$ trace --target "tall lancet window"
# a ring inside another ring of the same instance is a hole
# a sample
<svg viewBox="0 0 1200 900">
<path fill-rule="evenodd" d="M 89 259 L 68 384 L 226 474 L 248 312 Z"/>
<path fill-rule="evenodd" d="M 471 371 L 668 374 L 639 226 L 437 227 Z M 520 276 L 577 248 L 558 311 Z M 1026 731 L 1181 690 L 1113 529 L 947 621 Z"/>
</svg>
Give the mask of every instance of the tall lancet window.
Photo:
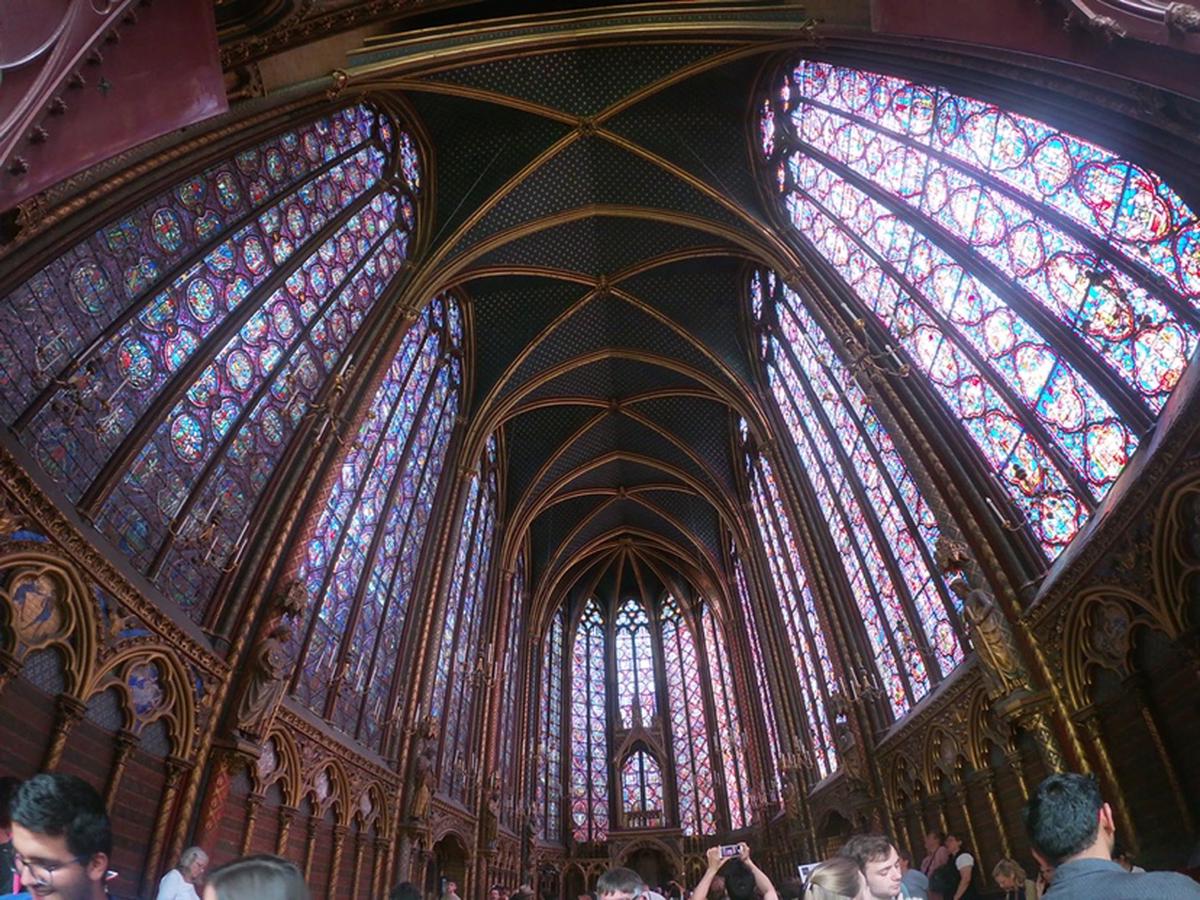
<svg viewBox="0 0 1200 900">
<path fill-rule="evenodd" d="M 404 338 L 334 472 L 333 484 L 308 537 L 298 574 L 311 601 L 304 626 L 293 634 L 292 644 L 298 660 L 294 685 L 295 698 L 345 732 L 378 746 L 380 724 L 388 719 L 398 699 L 396 663 L 418 559 L 425 540 L 428 517 L 443 466 L 450 430 L 457 411 L 460 380 L 461 319 L 454 299 L 443 295 L 430 302 Z"/>
<path fill-rule="evenodd" d="M 706 605 L 702 613 L 703 628 L 709 664 L 716 717 L 716 733 L 729 806 L 731 828 L 736 830 L 750 824 L 749 787 L 744 744 L 744 735 L 739 714 L 732 670 L 723 631 L 715 616 Z"/>
<path fill-rule="evenodd" d="M 307 433 L 341 425 L 327 410 L 341 397 L 341 378 L 377 302 L 403 264 L 414 225 L 420 174 L 412 142 L 383 114 L 359 104 L 269 138 L 168 186 L 59 253 L 0 302 L 0 414 L 47 474 L 133 565 L 196 621 L 213 616 L 210 602 L 223 575 L 239 563 L 258 504 L 298 432 L 315 416 L 325 418 Z"/>
<path fill-rule="evenodd" d="M 957 612 L 934 561 L 939 528 L 929 506 L 851 369 L 844 365 L 823 331 L 805 308 L 803 299 L 768 272 L 755 275 L 750 286 L 766 338 L 765 356 L 769 384 L 838 551 L 895 716 L 901 715 L 928 691 L 934 679 L 949 673 L 964 657 L 956 630 Z M 774 479 L 760 467 L 756 483 L 761 510 L 781 509 Z M 786 532 L 780 545 L 794 556 L 796 544 Z M 777 528 L 789 532 L 785 515 Z"/>
<path fill-rule="evenodd" d="M 608 781 L 608 749 L 605 664 L 606 646 L 604 616 L 596 599 L 590 599 L 577 626 L 572 655 L 570 803 L 572 833 L 575 840 L 581 842 L 606 840 L 609 828 Z"/>
<path fill-rule="evenodd" d="M 717 826 L 716 809 L 701 673 L 695 640 L 687 619 L 674 598 L 668 595 L 660 614 L 660 620 L 673 753 L 675 765 L 680 827 L 685 835 L 714 834 Z"/>
<path fill-rule="evenodd" d="M 522 681 L 520 666 L 522 657 L 521 644 L 523 621 L 526 614 L 526 590 L 525 559 L 523 551 L 518 554 L 511 581 L 508 609 L 508 623 L 504 652 L 503 679 L 503 701 L 501 707 L 500 771 L 503 784 L 512 785 L 517 783 L 516 750 L 519 687 Z M 513 824 L 516 820 L 519 799 L 518 792 L 510 790 L 502 793 L 502 815 L 506 823 Z"/>
<path fill-rule="evenodd" d="M 626 758 L 621 770 L 621 797 L 626 826 L 636 828 L 655 828 L 663 825 L 663 808 L 664 800 L 661 766 L 652 754 L 643 749 L 637 749 Z"/>
<path fill-rule="evenodd" d="M 449 796 L 461 800 L 465 799 L 471 773 L 478 771 L 480 762 L 469 749 L 473 713 L 492 669 L 495 649 L 491 644 L 484 646 L 480 631 L 486 618 L 483 604 L 490 572 L 498 497 L 496 437 L 492 435 L 488 440 L 468 487 L 459 530 L 453 573 L 448 596 L 430 713 L 443 722 L 441 769 L 442 788 Z"/>
<path fill-rule="evenodd" d="M 1200 334 L 1200 224 L 1181 198 L 1153 172 L 1050 125 L 938 87 L 812 61 L 800 61 L 763 107 L 762 140 L 797 229 L 845 280 L 864 315 L 889 336 L 896 357 L 928 380 L 994 473 L 1008 500 L 1004 519 L 1026 524 L 1048 559 L 1056 558 L 1111 487 L 1181 376 Z"/>
<path fill-rule="evenodd" d="M 657 715 L 656 684 L 649 619 L 641 602 L 631 598 L 623 603 L 615 621 L 615 641 L 617 707 L 623 728 L 632 728 L 636 723 L 650 727 L 652 718 Z"/>
<path fill-rule="evenodd" d="M 838 765 L 828 713 L 829 691 L 836 680 L 806 575 L 785 509 L 779 503 L 778 491 L 769 462 L 761 456 L 748 457 L 751 496 L 756 518 L 801 685 L 815 766 L 821 777 L 830 774 Z M 748 605 L 748 592 L 740 562 L 735 560 L 738 588 L 744 605 Z"/>
<path fill-rule="evenodd" d="M 739 601 L 746 624 L 746 630 L 754 668 L 754 674 L 758 684 L 767 731 L 770 775 L 777 797 L 782 793 L 782 777 L 780 769 L 780 752 L 776 714 L 776 705 L 773 699 L 771 683 L 768 677 L 760 641 L 759 619 L 752 604 L 742 565 L 735 549 L 731 548 L 731 555 Z"/>
<path fill-rule="evenodd" d="M 562 742 L 564 643 L 564 611 L 560 608 L 552 620 L 545 644 L 542 669 L 541 704 L 538 719 L 538 737 L 536 810 L 541 820 L 541 836 L 547 840 L 560 840 L 562 835 Z"/>
</svg>

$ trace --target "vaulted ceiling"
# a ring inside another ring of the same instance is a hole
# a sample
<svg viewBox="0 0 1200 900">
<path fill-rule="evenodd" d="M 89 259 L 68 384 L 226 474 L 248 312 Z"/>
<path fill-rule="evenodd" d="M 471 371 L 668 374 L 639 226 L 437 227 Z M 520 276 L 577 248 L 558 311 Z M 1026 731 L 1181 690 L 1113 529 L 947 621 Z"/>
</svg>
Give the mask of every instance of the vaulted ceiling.
<svg viewBox="0 0 1200 900">
<path fill-rule="evenodd" d="M 382 37 L 351 59 L 351 85 L 385 82 L 410 110 L 429 148 L 434 202 L 425 226 L 431 239 L 414 258 L 413 284 L 457 288 L 469 298 L 475 338 L 473 379 L 466 407 L 476 442 L 501 427 L 509 450 L 505 502 L 510 552 L 528 535 L 531 586 L 556 597 L 622 540 L 654 546 L 694 581 L 708 580 L 718 569 L 729 528 L 737 526 L 735 434 L 739 417 L 755 418 L 752 363 L 743 325 L 748 265 L 778 252 L 764 199 L 755 179 L 751 112 L 764 65 L 778 58 L 778 39 L 803 36 L 808 23 L 796 10 L 775 10 L 768 29 L 720 41 L 704 36 L 601 38 L 456 65 L 410 63 L 438 39 L 436 32 L 391 44 Z"/>
</svg>

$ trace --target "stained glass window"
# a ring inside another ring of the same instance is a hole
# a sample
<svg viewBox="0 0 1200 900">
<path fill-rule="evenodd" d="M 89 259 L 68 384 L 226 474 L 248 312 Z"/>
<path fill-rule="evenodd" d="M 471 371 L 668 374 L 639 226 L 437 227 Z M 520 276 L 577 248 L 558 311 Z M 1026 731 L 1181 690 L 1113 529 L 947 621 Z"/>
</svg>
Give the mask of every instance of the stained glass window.
<svg viewBox="0 0 1200 900">
<path fill-rule="evenodd" d="M 350 343 L 405 259 L 415 220 L 414 198 L 421 171 L 411 139 L 371 107 L 359 104 L 263 141 L 162 190 L 65 251 L 9 294 L 0 306 L 0 412 L 45 470 L 134 564 L 192 616 L 201 621 L 224 570 L 238 563 L 257 503 L 301 423 L 332 394 Z"/>
<path fill-rule="evenodd" d="M 702 612 L 702 622 L 716 715 L 715 729 L 729 807 L 730 827 L 736 831 L 750 823 L 748 771 L 745 758 L 744 735 L 738 710 L 733 674 L 725 644 L 723 629 L 709 607 L 705 606 Z"/>
<path fill-rule="evenodd" d="M 294 690 L 297 699 L 344 731 L 377 747 L 381 723 L 391 718 L 397 657 L 409 600 L 452 425 L 457 411 L 460 370 L 461 321 L 453 298 L 441 296 L 432 300 L 404 337 L 355 434 L 342 453 L 328 497 L 309 534 L 298 575 L 310 600 L 304 628 L 294 633 L 291 646 L 299 661 Z"/>
<path fill-rule="evenodd" d="M 608 783 L 608 755 L 605 662 L 605 620 L 599 604 L 592 598 L 585 608 L 577 628 L 572 652 L 570 800 L 572 834 L 575 840 L 581 842 L 606 840 L 609 826 Z"/>
<path fill-rule="evenodd" d="M 543 654 L 541 702 L 538 727 L 537 786 L 537 809 L 541 820 L 542 838 L 558 841 L 561 837 L 562 767 L 562 713 L 564 613 L 561 607 L 552 620 Z"/>
<path fill-rule="evenodd" d="M 621 769 L 622 807 L 627 827 L 638 828 L 655 828 L 663 825 L 663 784 L 661 768 L 656 758 L 644 749 L 638 749 L 628 756 Z"/>
<path fill-rule="evenodd" d="M 637 723 L 649 726 L 652 718 L 657 714 L 656 685 L 650 627 L 645 609 L 639 601 L 631 598 L 622 604 L 615 621 L 616 645 L 616 679 L 617 707 L 622 727 L 631 728 Z"/>
<path fill-rule="evenodd" d="M 489 574 L 498 498 L 496 437 L 492 435 L 488 441 L 476 472 L 471 478 L 461 523 L 431 702 L 431 713 L 443 723 L 444 734 L 440 768 L 443 790 L 451 797 L 464 801 L 471 773 L 478 771 L 479 761 L 470 756 L 470 728 L 477 692 L 492 669 L 494 648 L 490 644 L 483 648 L 480 630 L 485 619 L 483 604 Z"/>
<path fill-rule="evenodd" d="M 984 456 L 1013 505 L 1011 518 L 1026 522 L 1048 558 L 1057 557 L 1111 486 L 1138 445 L 1138 436 L 1165 402 L 1197 345 L 1200 227 L 1188 206 L 1154 173 L 1045 123 L 934 86 L 803 60 L 764 106 L 761 135 L 793 221 L 895 341 L 891 352 L 927 377 Z"/>
<path fill-rule="evenodd" d="M 731 555 L 739 601 L 746 625 L 746 631 L 750 648 L 755 677 L 759 686 L 768 739 L 767 749 L 769 754 L 768 765 L 771 776 L 770 784 L 774 789 L 776 798 L 782 793 L 782 779 L 779 765 L 780 757 L 778 730 L 770 680 L 768 678 L 760 641 L 759 619 L 751 602 L 740 560 L 734 550 Z"/>
<path fill-rule="evenodd" d="M 826 335 L 806 309 L 802 298 L 769 272 L 755 274 L 751 285 L 765 335 L 768 381 L 831 532 L 856 599 L 879 670 L 897 717 L 928 691 L 933 679 L 949 673 L 964 657 L 953 620 L 958 614 L 934 561 L 939 528 L 929 506 L 850 368 L 843 364 Z M 764 461 L 751 479 L 761 526 L 789 558 L 772 557 L 774 579 L 785 607 L 790 607 L 797 591 L 803 597 L 807 590 L 786 516 L 771 515 L 782 507 L 772 471 Z M 772 526 L 763 517 L 778 519 Z"/>
<path fill-rule="evenodd" d="M 811 748 L 816 769 L 823 778 L 837 768 L 836 750 L 832 738 L 827 711 L 831 686 L 835 683 L 835 676 L 797 545 L 793 539 L 785 508 L 774 505 L 775 499 L 764 496 L 763 486 L 775 483 L 767 460 L 759 456 L 751 461 L 750 486 L 755 515 L 800 682 L 808 722 Z M 743 607 L 749 607 L 749 595 L 740 561 L 735 557 L 735 577 Z"/>
<path fill-rule="evenodd" d="M 515 764 L 517 731 L 516 726 L 518 716 L 517 701 L 521 680 L 521 639 L 526 600 L 525 559 L 522 551 L 517 558 L 514 571 L 511 578 L 510 597 L 507 607 L 508 625 L 504 651 L 503 678 L 503 700 L 501 708 L 500 768 L 502 783 L 510 785 L 518 783 Z M 518 812 L 518 793 L 514 791 L 502 792 L 502 816 L 508 824 L 514 823 Z"/>
<path fill-rule="evenodd" d="M 672 745 L 676 776 L 679 824 L 685 835 L 714 834 L 717 826 L 712 770 L 709 752 L 709 738 L 704 712 L 705 706 L 696 645 L 690 625 L 673 597 L 668 597 L 661 608 L 660 619 Z"/>
</svg>

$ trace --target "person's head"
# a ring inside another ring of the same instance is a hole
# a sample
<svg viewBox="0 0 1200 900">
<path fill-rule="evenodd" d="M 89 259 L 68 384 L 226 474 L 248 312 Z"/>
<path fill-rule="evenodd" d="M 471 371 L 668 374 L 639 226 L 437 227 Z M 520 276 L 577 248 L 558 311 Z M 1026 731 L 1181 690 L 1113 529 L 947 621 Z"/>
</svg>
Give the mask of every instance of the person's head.
<svg viewBox="0 0 1200 900">
<path fill-rule="evenodd" d="M 839 856 L 818 864 L 810 873 L 804 887 L 803 900 L 858 900 L 866 895 L 866 886 L 864 877 L 856 862 L 849 857 Z"/>
<path fill-rule="evenodd" d="M 777 893 L 780 900 L 799 900 L 803 895 L 805 887 L 804 881 L 797 877 L 790 877 L 783 880 L 777 887 Z"/>
<path fill-rule="evenodd" d="M 1049 866 L 1057 866 L 1070 859 L 1084 855 L 1110 859 L 1115 839 L 1115 829 L 1111 808 L 1102 800 L 1098 786 L 1093 778 L 1073 773 L 1060 773 L 1048 777 L 1040 783 L 1024 809 L 1024 820 L 1034 853 L 1039 862 Z"/>
<path fill-rule="evenodd" d="M 596 896 L 605 900 L 636 900 L 646 894 L 648 889 L 641 875 L 631 869 L 624 867 L 613 867 L 601 875 L 597 881 Z"/>
<path fill-rule="evenodd" d="M 274 855 L 263 854 L 244 857 L 219 867 L 211 873 L 203 894 L 204 900 L 309 900 L 309 893 L 300 870 L 294 863 Z"/>
<path fill-rule="evenodd" d="M 939 830 L 931 830 L 926 832 L 924 839 L 925 848 L 927 853 L 932 854 L 945 843 L 945 834 Z"/>
<path fill-rule="evenodd" d="M 416 885 L 411 882 L 405 881 L 397 884 L 392 888 L 389 894 L 389 900 L 421 900 L 421 895 L 419 890 Z"/>
<path fill-rule="evenodd" d="M 952 856 L 956 856 L 960 852 L 965 849 L 965 845 L 959 836 L 953 833 L 948 833 L 945 838 L 945 845 Z"/>
<path fill-rule="evenodd" d="M 725 884 L 725 891 L 730 900 L 755 900 L 757 895 L 755 878 L 753 873 L 745 863 L 739 858 L 732 858 L 723 865 L 721 870 Z"/>
<path fill-rule="evenodd" d="M 0 777 L 0 843 L 7 843 L 11 838 L 11 807 L 17 791 L 21 784 L 20 780 L 12 776 Z"/>
<path fill-rule="evenodd" d="M 992 876 L 998 887 L 1004 891 L 1018 890 L 1025 884 L 1026 876 L 1024 869 L 1016 862 L 1010 859 L 1002 859 L 993 867 Z"/>
<path fill-rule="evenodd" d="M 900 870 L 902 877 L 911 868 L 912 862 L 912 858 L 908 851 L 903 849 L 898 848 L 897 852 Z"/>
<path fill-rule="evenodd" d="M 841 849 L 838 855 L 853 860 L 865 878 L 867 894 L 876 900 L 889 900 L 899 893 L 902 876 L 898 853 L 885 836 L 874 834 L 853 836 Z"/>
<path fill-rule="evenodd" d="M 207 868 L 209 860 L 207 855 L 203 849 L 194 846 L 186 849 L 181 855 L 178 867 L 186 882 L 193 884 L 199 882 L 203 877 Z"/>
<path fill-rule="evenodd" d="M 726 886 L 724 877 L 718 873 L 711 881 L 710 886 L 709 896 L 715 898 L 720 898 L 726 896 Z"/>
<path fill-rule="evenodd" d="M 21 785 L 13 801 L 10 814 L 13 846 L 22 883 L 36 897 L 56 897 L 70 900 L 103 896 L 105 879 L 112 850 L 111 824 L 102 799 L 92 786 L 76 776 L 52 773 L 36 775 Z"/>
<path fill-rule="evenodd" d="M 501 900 L 503 895 L 501 889 L 497 886 L 493 886 L 489 891 L 488 896 L 489 900 Z"/>
<path fill-rule="evenodd" d="M 457 894 L 458 887 L 457 882 L 453 881 L 449 881 L 447 884 L 447 893 L 452 894 Z"/>
</svg>

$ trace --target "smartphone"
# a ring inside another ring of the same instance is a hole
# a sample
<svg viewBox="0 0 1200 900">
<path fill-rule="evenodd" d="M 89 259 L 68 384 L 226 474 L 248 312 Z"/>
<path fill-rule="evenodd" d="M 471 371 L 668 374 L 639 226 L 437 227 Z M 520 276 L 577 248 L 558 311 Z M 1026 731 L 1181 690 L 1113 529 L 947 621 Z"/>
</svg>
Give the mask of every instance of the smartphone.
<svg viewBox="0 0 1200 900">
<path fill-rule="evenodd" d="M 719 848 L 720 858 L 730 858 L 740 856 L 740 845 L 736 844 L 731 845 L 721 845 Z"/>
</svg>

